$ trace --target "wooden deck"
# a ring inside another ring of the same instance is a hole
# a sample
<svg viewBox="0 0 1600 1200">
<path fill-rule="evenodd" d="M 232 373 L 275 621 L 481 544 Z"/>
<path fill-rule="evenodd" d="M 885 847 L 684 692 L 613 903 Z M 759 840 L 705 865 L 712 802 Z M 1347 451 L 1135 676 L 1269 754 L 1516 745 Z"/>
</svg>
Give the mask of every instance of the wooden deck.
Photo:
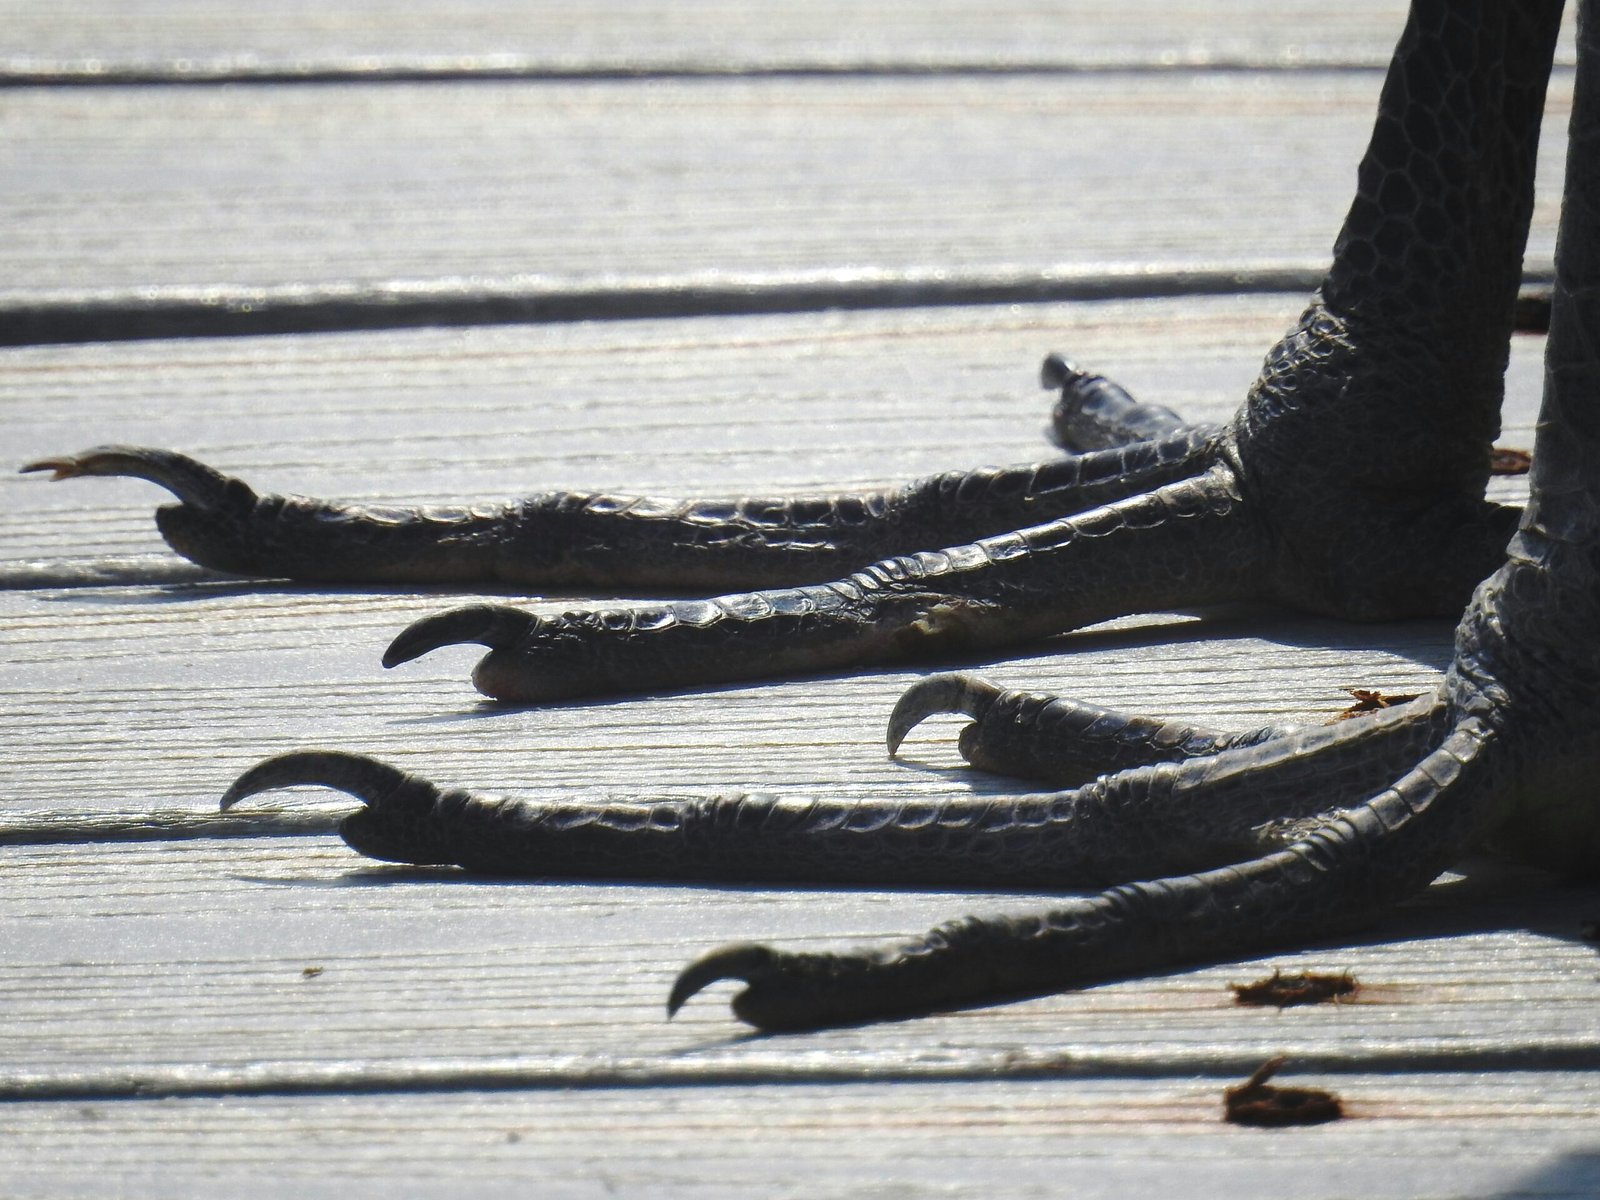
<svg viewBox="0 0 1600 1200">
<path fill-rule="evenodd" d="M 871 796 L 1006 788 L 960 765 L 953 722 L 932 722 L 890 763 L 882 728 L 910 668 L 522 712 L 479 703 L 463 646 L 384 673 L 377 654 L 401 624 L 456 597 L 231 581 L 185 567 L 155 534 L 150 484 L 0 477 L 0 1195 L 760 1196 L 1594 1197 L 1600 1190 L 1600 960 L 1585 932 L 1600 896 L 1493 864 L 1473 864 L 1365 939 L 922 1020 L 794 1037 L 747 1038 L 716 987 L 666 1022 L 666 987 L 688 957 L 735 937 L 820 945 L 909 933 L 963 911 L 1024 908 L 1040 897 L 708 886 L 520 885 L 368 864 L 330 832 L 347 799 L 287 792 L 220 818 L 215 797 L 262 755 L 309 744 L 366 750 L 453 784 L 565 796 L 755 790 Z M 116 441 L 179 447 L 270 490 L 427 500 L 577 486 L 658 494 L 811 491 L 1046 455 L 1037 362 L 1057 348 L 1197 417 L 1225 417 L 1320 269 L 1346 201 L 1403 0 L 1343 4 L 926 0 L 733 5 L 595 0 L 587 5 L 288 0 L 243 8 L 205 0 L 0 3 L 0 438 L 9 463 Z M 1449 661 L 1448 622 L 1358 628 L 1257 610 L 1132 618 L 981 667 L 994 679 L 1227 726 L 1327 719 L 1352 687 L 1419 690 Z M 1279 1053 L 1293 1079 L 1338 1091 L 1350 1116 L 1317 1128 L 1262 1133 L 1221 1122 L 1222 1089 Z M 1279 969 L 1351 971 L 1363 986 L 1353 1002 L 1280 1012 L 1238 1008 L 1227 987 Z M 1555 78 L 1529 270 L 1549 269 L 1570 75 Z M 1530 442 L 1542 344 L 1515 343 L 1504 443 Z"/>
</svg>

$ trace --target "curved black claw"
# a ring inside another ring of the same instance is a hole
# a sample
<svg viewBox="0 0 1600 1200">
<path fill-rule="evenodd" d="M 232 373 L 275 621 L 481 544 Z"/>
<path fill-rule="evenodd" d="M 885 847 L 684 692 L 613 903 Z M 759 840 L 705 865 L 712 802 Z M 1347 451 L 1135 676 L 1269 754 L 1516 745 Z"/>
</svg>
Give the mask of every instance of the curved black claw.
<svg viewBox="0 0 1600 1200">
<path fill-rule="evenodd" d="M 481 644 L 493 651 L 511 649 L 540 623 L 538 617 L 507 605 L 479 603 L 460 607 L 419 619 L 408 626 L 392 640 L 382 656 L 382 666 L 391 668 L 445 646 L 469 643 Z"/>
<path fill-rule="evenodd" d="M 954 992 L 960 1001 L 961 984 L 951 989 L 948 981 L 934 978 L 919 970 L 921 955 L 915 947 L 896 947 L 857 955 L 785 952 L 761 943 L 734 943 L 712 950 L 685 967 L 673 985 L 667 1003 L 669 1020 L 694 994 L 722 979 L 738 979 L 748 986 L 732 998 L 731 1008 L 736 1018 L 762 1032 L 796 1032 L 908 1015 L 919 1015 L 947 1005 L 946 992 Z M 907 974 L 920 976 L 927 1004 L 907 1003 L 903 990 Z M 941 927 L 958 937 L 963 921 Z"/>
<path fill-rule="evenodd" d="M 787 952 L 759 943 L 733 943 L 708 952 L 683 969 L 674 984 L 667 1003 L 669 1020 L 689 998 L 710 984 L 725 979 L 739 979 L 748 985 L 732 998 L 731 1007 L 735 1017 L 761 1032 L 799 1032 L 909 1015 L 921 1015 L 946 1005 L 949 981 L 934 978 L 919 970 L 919 956 L 913 947 L 898 947 L 859 954 L 805 953 Z M 926 1004 L 907 1003 L 904 991 L 906 975 L 918 975 Z M 961 921 L 944 927 L 955 932 Z"/>
<path fill-rule="evenodd" d="M 711 984 L 724 979 L 737 979 L 748 983 L 758 978 L 778 960 L 780 954 L 770 947 L 755 943 L 736 943 L 720 947 L 697 958 L 681 971 L 674 983 L 667 1001 L 668 1019 L 672 1018 L 690 998 Z M 734 1000 L 735 1012 L 739 1007 L 739 997 Z"/>
<path fill-rule="evenodd" d="M 888 754 L 893 757 L 913 729 L 929 716 L 947 713 L 962 713 L 980 721 L 1003 691 L 1000 687 L 978 677 L 957 673 L 942 673 L 920 679 L 904 692 L 891 713 L 887 731 Z"/>
<path fill-rule="evenodd" d="M 55 480 L 94 475 L 141 478 L 168 489 L 179 503 L 159 505 L 154 516 L 162 536 L 177 553 L 201 566 L 246 576 L 351 582 L 426 582 L 496 579 L 500 539 L 516 514 L 517 505 L 393 506 L 320 500 L 310 497 L 258 493 L 246 483 L 178 452 L 145 447 L 113 445 L 34 461 L 21 468 L 22 472 L 51 471 Z"/>
<path fill-rule="evenodd" d="M 732 998 L 731 1008 L 737 1019 L 764 1033 L 805 1031 L 901 1017 L 970 1004 L 973 994 L 984 992 L 981 967 L 970 974 L 957 970 L 955 979 L 938 971 L 937 962 L 948 938 L 953 944 L 972 941 L 969 929 L 981 931 L 982 922 L 970 917 L 932 930 L 925 941 L 852 953 L 786 952 L 761 943 L 734 943 L 711 951 L 692 962 L 677 977 L 668 999 L 669 1019 L 698 991 L 722 979 L 738 979 L 748 985 Z M 940 947 L 930 955 L 930 944 Z"/>
<path fill-rule="evenodd" d="M 388 669 L 448 645 L 479 643 L 489 650 L 472 670 L 472 683 L 480 693 L 494 700 L 511 704 L 540 704 L 606 690 L 605 680 L 597 678 L 590 652 L 592 629 L 573 630 L 567 617 L 546 619 L 503 604 L 472 604 L 416 620 L 392 640 L 381 661 Z"/>
<path fill-rule="evenodd" d="M 218 508 L 229 502 L 254 501 L 255 495 L 248 485 L 183 454 L 168 450 L 124 445 L 108 445 L 93 448 L 75 454 L 39 459 L 20 468 L 20 473 L 52 471 L 52 481 L 89 476 L 129 477 L 147 480 L 165 488 L 184 503 L 203 508 Z"/>
<path fill-rule="evenodd" d="M 889 721 L 888 746 L 892 757 L 912 729 L 931 714 L 960 712 L 974 719 L 961 730 L 958 745 L 963 758 L 975 768 L 1019 778 L 1043 780 L 1057 787 L 1075 787 L 1104 776 L 1155 763 L 1177 763 L 1263 744 L 1287 732 L 1270 726 L 1236 733 L 1221 733 L 1178 722 L 1121 713 L 1081 701 L 1002 688 L 978 677 L 954 673 L 929 676 L 910 687 L 897 703 Z"/>
<path fill-rule="evenodd" d="M 370 805 L 382 802 L 410 778 L 406 773 L 395 767 L 364 755 L 340 751 L 294 751 L 268 758 L 249 769 L 229 786 L 220 801 L 221 810 L 226 811 L 241 800 L 262 792 L 281 788 L 312 785 L 329 787 L 353 795 Z"/>
<path fill-rule="evenodd" d="M 342 819 L 339 833 L 354 850 L 380 860 L 425 865 L 453 863 L 447 826 L 450 814 L 440 811 L 442 801 L 460 798 L 461 793 L 446 793 L 428 781 L 365 755 L 343 751 L 292 751 L 261 761 L 234 781 L 220 800 L 224 811 L 248 796 L 277 788 L 311 785 L 324 786 L 348 793 L 363 801 L 364 807 Z"/>
<path fill-rule="evenodd" d="M 258 546 L 263 508 L 270 516 L 283 506 L 282 498 L 260 496 L 247 484 L 177 451 L 112 444 L 74 454 L 37 460 L 21 468 L 22 472 L 51 471 L 54 480 L 88 476 L 131 477 L 152 482 L 170 491 L 179 503 L 159 505 L 155 514 L 158 528 L 169 545 L 181 555 L 202 566 L 242 575 L 282 574 Z"/>
<path fill-rule="evenodd" d="M 682 970 L 670 992 L 667 1006 L 669 1019 L 696 993 L 719 980 L 736 979 L 748 985 L 733 997 L 730 1008 L 739 1020 L 764 1033 L 805 1031 L 915 1015 L 970 1004 L 974 994 L 984 992 L 981 964 L 970 974 L 958 970 L 954 979 L 936 969 L 945 936 L 959 943 L 972 940 L 966 929 L 983 924 L 969 917 L 931 931 L 924 943 L 881 947 L 859 953 L 786 952 L 761 943 L 735 943 L 710 951 Z M 929 954 L 932 943 L 941 948 Z"/>
</svg>

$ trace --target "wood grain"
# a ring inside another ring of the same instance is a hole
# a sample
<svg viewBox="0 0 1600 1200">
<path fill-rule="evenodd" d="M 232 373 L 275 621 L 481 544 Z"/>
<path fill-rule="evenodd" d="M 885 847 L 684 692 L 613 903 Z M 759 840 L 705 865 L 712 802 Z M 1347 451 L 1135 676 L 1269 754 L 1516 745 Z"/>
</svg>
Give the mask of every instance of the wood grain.
<svg viewBox="0 0 1600 1200">
<path fill-rule="evenodd" d="M 889 0 L 866 6 L 834 0 L 781 4 L 714 4 L 671 0 L 592 0 L 577 20 L 569 7 L 550 2 L 345 0 L 333 4 L 294 0 L 243 8 L 206 0 L 90 0 L 64 9 L 40 0 L 6 0 L 0 7 L 0 27 L 5 29 L 0 79 L 93 81 L 114 78 L 315 77 L 332 72 L 371 76 L 404 71 L 419 73 L 831 70 L 1052 68 L 1289 67 L 1312 65 L 1380 67 L 1386 63 L 1405 11 L 1403 0 L 1361 0 L 1332 7 L 1301 0 L 1247 0 L 1223 6 L 1188 1 L 1016 0 L 1001 7 L 969 0 Z"/>
<path fill-rule="evenodd" d="M 186 298 L 245 306 L 253 289 L 363 288 L 394 280 L 620 288 L 834 278 L 856 272 L 1139 269 L 1324 264 L 1347 202 L 1380 81 L 1374 74 L 1310 73 L 1290 76 L 1206 75 L 1177 78 L 701 80 L 651 83 L 398 85 L 380 87 L 28 90 L 7 93 L 0 108 L 1 307 Z M 1529 261 L 1548 264 L 1553 247 L 1559 170 L 1543 171 Z M 1556 79 L 1544 152 L 1547 164 L 1561 161 L 1570 75 Z"/>
<path fill-rule="evenodd" d="M 369 750 L 448 782 L 553 796 L 750 790 L 892 796 L 1010 789 L 958 763 L 954 721 L 930 721 L 891 763 L 881 729 L 910 669 L 523 712 L 482 706 L 467 686 L 465 647 L 382 673 L 377 652 L 400 624 L 461 597 L 208 580 L 178 563 L 154 533 L 149 484 L 0 477 L 0 1187 L 8 1196 L 303 1195 L 990 1196 L 1592 1197 L 1598 1188 L 1595 894 L 1478 862 L 1355 940 L 921 1020 L 799 1037 L 744 1038 L 717 986 L 666 1022 L 668 981 L 690 956 L 732 938 L 817 947 L 909 934 L 964 911 L 1016 911 L 1051 899 L 1021 894 L 496 881 L 368 864 L 330 834 L 349 799 L 307 790 L 260 798 L 220 821 L 214 801 L 234 773 L 268 752 L 314 744 Z M 176 299 L 219 306 L 430 290 L 493 304 L 506 294 L 645 293 L 902 279 L 1129 278 L 1183 269 L 1316 271 L 1342 214 L 1403 0 L 1265 3 L 804 3 L 752 6 L 597 0 L 586 7 L 365 0 L 219 7 L 215 0 L 0 1 L 0 323 L 53 304 L 94 314 Z M 1200 419 L 1224 419 L 1300 299 L 1253 296 L 33 347 L 0 351 L 0 435 L 10 464 L 113 440 L 175 446 L 274 490 L 423 501 L 564 487 L 707 495 L 887 484 L 945 468 L 1044 456 L 1038 360 L 1056 348 Z M 1229 727 L 1325 719 L 1354 687 L 1429 687 L 1451 654 L 1448 621 L 1357 628 L 1257 611 L 1130 618 L 977 668 L 1001 681 Z M 1331 1126 L 1266 1134 L 1220 1123 L 1221 1089 L 1281 1052 L 1294 1079 L 1339 1091 L 1350 1116 Z M 1238 1008 L 1227 987 L 1277 970 L 1351 971 L 1363 986 L 1353 1002 L 1281 1012 Z M 1548 264 L 1571 74 L 1557 73 L 1530 263 Z M 1515 343 L 1503 442 L 1527 446 L 1539 387 L 1538 338 Z M 116 79 L 152 84 L 256 79 L 256 86 L 80 87 Z M 102 586 L 68 586 L 95 562 Z"/>
<path fill-rule="evenodd" d="M 324 839 L 16 847 L 7 852 L 5 999 L 0 1025 L 0 1096 L 11 1099 L 513 1087 L 539 1088 L 855 1080 L 1244 1075 L 1274 1053 L 1288 1054 L 1305 1070 L 1457 1071 L 1600 1068 L 1600 1038 L 1588 1017 L 1600 986 L 1582 926 L 1593 914 L 1593 895 L 1486 865 L 1464 881 L 1443 884 L 1374 931 L 1381 940 L 1340 943 L 904 1022 L 786 1037 L 749 1038 L 725 1006 L 737 985 L 718 985 L 668 1023 L 663 1006 L 672 978 L 690 957 L 727 941 L 761 939 L 804 950 L 904 937 L 965 912 L 1029 912 L 1051 898 L 1025 894 L 566 883 L 501 883 L 460 873 L 379 867 Z M 1229 988 L 1280 969 L 1350 972 L 1361 986 L 1351 1002 L 1280 1011 L 1239 1007 Z"/>
<path fill-rule="evenodd" d="M 1308 1075 L 1306 1082 L 1336 1090 L 1358 1117 L 1312 1130 L 1266 1131 L 1228 1128 L 1217 1119 L 1224 1080 L 1075 1080 L 939 1084 L 765 1086 L 236 1099 L 119 1103 L 10 1104 L 0 1162 L 14 1196 L 226 1194 L 240 1197 L 339 1196 L 388 1186 L 417 1197 L 460 1196 L 466 1179 L 474 1196 L 627 1197 L 818 1197 L 991 1195 L 1056 1196 L 1070 1180 L 1071 1195 L 1092 1200 L 1174 1194 L 1217 1197 L 1273 1194 L 1288 1180 L 1303 1199 L 1525 1196 L 1585 1199 L 1600 1182 L 1592 1130 L 1596 1114 L 1591 1078 L 1583 1073 L 1528 1073 L 1467 1081 L 1448 1076 Z"/>
</svg>

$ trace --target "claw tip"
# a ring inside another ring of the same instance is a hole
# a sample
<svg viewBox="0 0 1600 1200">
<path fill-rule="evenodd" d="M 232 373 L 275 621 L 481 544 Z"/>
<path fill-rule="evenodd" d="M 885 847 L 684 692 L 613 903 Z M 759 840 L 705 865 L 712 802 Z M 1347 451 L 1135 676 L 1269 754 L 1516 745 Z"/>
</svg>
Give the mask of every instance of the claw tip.
<svg viewBox="0 0 1600 1200">
<path fill-rule="evenodd" d="M 535 618 L 519 610 L 502 605 L 474 604 L 423 617 L 409 625 L 394 638 L 384 652 L 381 661 L 384 668 L 392 668 L 447 645 L 476 642 L 492 650 L 507 648 Z"/>
<path fill-rule="evenodd" d="M 933 714 L 959 712 L 975 718 L 980 717 L 1000 690 L 996 685 L 976 677 L 958 673 L 947 673 L 929 676 L 917 681 L 903 693 L 891 714 L 887 732 L 888 751 L 892 759 L 914 727 Z"/>
<path fill-rule="evenodd" d="M 673 985 L 667 1001 L 667 1017 L 671 1020 L 687 1001 L 710 984 L 725 979 L 740 979 L 748 982 L 752 974 L 773 960 L 775 953 L 770 947 L 755 943 L 735 943 L 712 950 L 692 962 L 681 971 Z"/>
<path fill-rule="evenodd" d="M 320 785 L 347 792 L 367 802 L 392 791 L 408 778 L 398 768 L 363 755 L 339 751 L 312 751 L 290 751 L 265 759 L 241 774 L 226 790 L 220 800 L 220 810 L 225 812 L 242 800 L 258 793 L 279 788 L 309 785 Z"/>
<path fill-rule="evenodd" d="M 1040 376 L 1041 387 L 1046 390 L 1053 390 L 1063 387 L 1072 380 L 1082 375 L 1081 369 L 1071 360 L 1058 352 L 1051 352 L 1046 356 L 1041 367 Z"/>
<path fill-rule="evenodd" d="M 19 473 L 30 473 L 46 471 L 52 472 L 51 477 L 52 481 L 64 479 L 70 475 L 73 464 L 70 459 L 56 458 L 38 460 L 27 464 L 19 468 Z"/>
</svg>

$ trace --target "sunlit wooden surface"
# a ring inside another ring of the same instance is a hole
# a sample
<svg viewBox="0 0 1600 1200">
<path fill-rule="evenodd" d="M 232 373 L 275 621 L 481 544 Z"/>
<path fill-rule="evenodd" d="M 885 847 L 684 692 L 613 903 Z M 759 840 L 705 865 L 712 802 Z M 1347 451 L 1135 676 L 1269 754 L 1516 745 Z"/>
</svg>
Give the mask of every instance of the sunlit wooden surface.
<svg viewBox="0 0 1600 1200">
<path fill-rule="evenodd" d="M 439 780 L 501 791 L 578 795 L 764 791 L 892 796 L 1010 787 L 961 766 L 953 721 L 928 722 L 893 763 L 882 748 L 888 709 L 920 667 L 533 710 L 497 711 L 470 690 L 466 646 L 383 672 L 378 653 L 402 624 L 461 597 L 225 580 L 183 566 L 159 541 L 149 483 L 0 475 L 0 1179 L 6 1196 L 345 1195 L 386 1187 L 403 1195 L 1592 1197 L 1600 1188 L 1600 959 L 1586 933 L 1600 896 L 1478 862 L 1360 940 L 915 1021 L 796 1037 L 747 1038 L 715 987 L 668 1024 L 662 1002 L 677 968 L 710 945 L 750 937 L 817 946 L 910 933 L 963 911 L 1024 909 L 1041 896 L 491 881 L 366 863 L 331 832 L 348 799 L 313 790 L 266 797 L 219 820 L 215 797 L 262 755 L 312 744 L 370 751 Z M 154 0 L 136 5 L 0 4 L 0 332 L 0 388 L 0 442 L 11 464 L 107 441 L 174 446 L 274 491 L 428 500 L 574 487 L 668 495 L 814 491 L 1048 455 L 1037 362 L 1057 348 L 1196 418 L 1223 419 L 1305 297 L 1248 282 L 1325 260 L 1404 4 L 1141 5 L 528 5 L 280 4 L 252 10 Z M 1362 627 L 1242 610 L 1130 618 L 974 667 L 1001 681 L 1228 727 L 1329 720 L 1354 686 L 1413 692 L 1433 684 L 1451 655 L 1448 622 Z M 450 294 L 455 327 L 329 328 L 286 335 L 129 340 L 118 315 L 167 296 L 238 308 L 307 292 L 345 296 L 350 314 L 398 292 Z M 499 324 L 488 293 L 654 295 L 730 280 L 766 290 L 902 280 L 899 307 Z M 1332 1126 L 1261 1133 L 1221 1122 L 1222 1090 L 1277 1053 L 1293 1079 L 1338 1091 L 1350 1115 Z M 1238 1008 L 1228 987 L 1280 969 L 1352 972 L 1363 986 L 1352 1002 L 1280 1012 Z M 962 280 L 1051 277 L 1118 279 L 1119 300 L 938 306 Z M 1503 442 L 1530 442 L 1541 342 L 1515 343 Z M 1235 293 L 1140 298 L 1138 280 L 1238 269 Z M 1530 253 L 1534 273 L 1549 266 L 1558 194 L 1547 166 Z M 1555 78 L 1544 162 L 1559 163 L 1571 74 Z M 46 317 L 104 313 L 100 336 L 54 344 Z M 557 611 L 582 598 L 522 595 Z"/>
</svg>

